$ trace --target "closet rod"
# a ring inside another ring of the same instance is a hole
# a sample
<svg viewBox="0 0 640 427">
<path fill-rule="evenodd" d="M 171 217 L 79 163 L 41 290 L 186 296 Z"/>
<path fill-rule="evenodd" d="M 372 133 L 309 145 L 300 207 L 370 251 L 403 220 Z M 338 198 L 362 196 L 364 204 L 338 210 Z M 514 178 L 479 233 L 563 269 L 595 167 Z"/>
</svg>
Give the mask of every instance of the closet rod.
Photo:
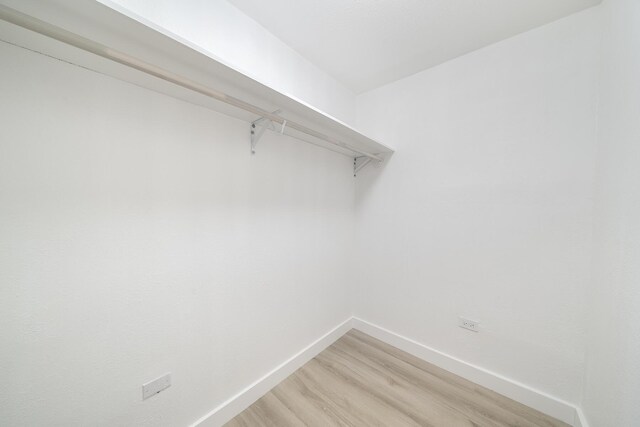
<svg viewBox="0 0 640 427">
<path fill-rule="evenodd" d="M 366 157 L 379 161 L 383 160 L 381 156 L 356 149 L 341 141 L 293 121 L 286 120 L 278 115 L 239 99 L 216 90 L 124 53 L 113 49 L 107 46 L 48 23 L 0 4 L 0 19 L 46 36 L 75 47 L 116 62 L 177 85 L 241 109 L 281 125 L 286 122 L 287 127 Z"/>
</svg>

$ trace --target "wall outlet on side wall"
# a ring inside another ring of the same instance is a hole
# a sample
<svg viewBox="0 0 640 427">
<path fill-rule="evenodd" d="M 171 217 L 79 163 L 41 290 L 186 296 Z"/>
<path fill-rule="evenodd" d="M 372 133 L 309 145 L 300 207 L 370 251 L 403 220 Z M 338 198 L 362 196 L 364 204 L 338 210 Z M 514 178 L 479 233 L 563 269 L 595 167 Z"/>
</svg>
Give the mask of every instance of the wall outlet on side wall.
<svg viewBox="0 0 640 427">
<path fill-rule="evenodd" d="M 142 388 L 143 392 L 143 400 L 144 400 L 157 394 L 169 387 L 171 384 L 171 375 L 172 374 L 168 373 L 154 380 L 147 383 L 143 384 Z"/>
<path fill-rule="evenodd" d="M 459 317 L 458 321 L 458 325 L 462 328 L 470 330 L 474 332 L 479 332 L 479 322 L 471 320 L 461 317 Z"/>
</svg>

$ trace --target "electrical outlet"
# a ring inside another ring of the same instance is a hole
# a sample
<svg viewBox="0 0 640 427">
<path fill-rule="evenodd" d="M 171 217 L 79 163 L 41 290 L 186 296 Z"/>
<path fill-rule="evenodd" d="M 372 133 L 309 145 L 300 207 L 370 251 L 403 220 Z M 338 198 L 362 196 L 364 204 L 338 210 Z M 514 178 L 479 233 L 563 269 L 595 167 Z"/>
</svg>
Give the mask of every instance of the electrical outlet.
<svg viewBox="0 0 640 427">
<path fill-rule="evenodd" d="M 479 322 L 460 317 L 459 318 L 458 325 L 462 328 L 470 330 L 474 332 L 479 332 Z"/>
<path fill-rule="evenodd" d="M 144 400 L 159 393 L 167 388 L 171 385 L 171 375 L 172 374 L 168 373 L 154 380 L 142 385 L 143 395 L 143 400 Z"/>
</svg>

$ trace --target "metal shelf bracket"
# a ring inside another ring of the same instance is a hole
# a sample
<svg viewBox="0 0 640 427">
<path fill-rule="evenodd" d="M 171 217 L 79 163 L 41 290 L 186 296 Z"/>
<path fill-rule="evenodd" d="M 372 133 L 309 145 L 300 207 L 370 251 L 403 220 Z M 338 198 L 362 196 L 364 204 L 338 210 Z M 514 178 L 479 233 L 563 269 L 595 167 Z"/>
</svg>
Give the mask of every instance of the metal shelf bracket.
<svg viewBox="0 0 640 427">
<path fill-rule="evenodd" d="M 365 156 L 360 156 L 358 157 L 354 157 L 354 161 L 353 166 L 354 177 L 356 177 L 357 173 L 369 164 L 373 160 L 369 157 Z"/>
<path fill-rule="evenodd" d="M 266 130 L 268 129 L 279 132 L 281 134 L 283 134 L 286 126 L 287 121 L 285 119 L 279 127 L 281 128 L 276 131 L 276 126 L 272 120 L 267 118 L 261 117 L 251 123 L 250 127 L 250 131 L 251 153 L 255 154 L 256 147 L 258 142 L 263 135 Z M 272 114 L 278 115 L 282 110 L 276 110 Z"/>
</svg>

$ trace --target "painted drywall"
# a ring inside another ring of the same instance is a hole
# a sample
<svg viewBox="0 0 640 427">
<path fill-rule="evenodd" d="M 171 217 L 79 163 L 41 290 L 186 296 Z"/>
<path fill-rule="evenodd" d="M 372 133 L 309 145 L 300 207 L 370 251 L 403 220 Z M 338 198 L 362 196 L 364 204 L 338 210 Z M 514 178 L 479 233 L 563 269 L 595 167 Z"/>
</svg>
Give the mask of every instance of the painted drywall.
<svg viewBox="0 0 640 427">
<path fill-rule="evenodd" d="M 354 186 L 350 158 L 273 133 L 264 135 L 259 153 L 251 157 L 246 123 L 44 56 L 0 42 L 0 118 L 0 326 L 0 426 L 70 426 L 91 425 L 172 426 L 189 425 L 349 317 L 347 293 L 351 268 Z M 141 384 L 171 371 L 174 385 L 160 394 L 143 402 Z"/>
<path fill-rule="evenodd" d="M 582 406 L 591 427 L 634 427 L 640 424 L 640 407 L 637 400 L 640 395 L 640 141 L 640 26 L 640 3 L 634 0 L 606 0 L 601 7 L 603 30 L 600 90 L 599 139 L 594 246 L 594 281 L 589 293 L 587 365 L 584 400 Z"/>
<path fill-rule="evenodd" d="M 367 133 L 398 148 L 385 167 L 367 169 L 358 176 L 356 215 L 360 286 L 354 290 L 355 315 L 450 355 L 574 404 L 580 400 L 584 361 L 585 331 L 585 290 L 589 281 L 597 104 L 598 48 L 598 10 L 590 9 L 359 96 L 357 125 Z M 458 315 L 481 322 L 479 334 L 457 327 Z"/>
<path fill-rule="evenodd" d="M 273 88 L 313 106 L 347 123 L 353 123 L 355 118 L 355 95 L 343 85 L 284 43 L 263 27 L 225 0 L 183 0 L 178 2 L 170 0 L 98 0 L 109 6 L 117 9 L 123 8 L 140 16 L 142 20 L 147 21 L 171 32 L 210 52 L 224 63 Z"/>
</svg>

